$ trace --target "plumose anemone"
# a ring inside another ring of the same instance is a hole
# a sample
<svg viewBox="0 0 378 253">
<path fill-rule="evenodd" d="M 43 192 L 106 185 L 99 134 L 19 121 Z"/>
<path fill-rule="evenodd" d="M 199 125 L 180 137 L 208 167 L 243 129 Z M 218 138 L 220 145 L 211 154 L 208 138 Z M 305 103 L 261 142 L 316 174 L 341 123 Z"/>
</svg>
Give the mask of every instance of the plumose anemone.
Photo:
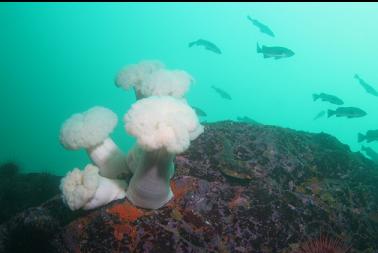
<svg viewBox="0 0 378 253">
<path fill-rule="evenodd" d="M 88 164 L 83 171 L 82 171 L 77 168 L 67 173 L 65 177 L 62 179 L 60 187 L 63 197 L 64 202 L 68 205 L 71 210 L 75 210 L 82 209 L 87 210 L 99 207 L 109 203 L 114 200 L 120 199 L 125 197 L 125 190 L 127 186 L 126 182 L 122 180 L 114 180 L 103 177 L 98 174 L 99 170 L 95 165 Z"/>
<path fill-rule="evenodd" d="M 128 65 L 122 68 L 117 75 L 115 81 L 116 86 L 121 87 L 126 90 L 133 88 L 137 99 L 140 99 L 144 97 L 141 92 L 141 88 L 145 79 L 151 74 L 156 71 L 165 67 L 164 64 L 159 61 L 155 60 L 145 60 L 138 63 L 139 64 L 134 64 Z"/>
<path fill-rule="evenodd" d="M 183 100 L 167 96 L 161 97 L 151 97 L 139 100 L 131 108 L 124 116 L 125 128 L 128 133 L 137 139 L 137 147 L 134 147 L 131 153 L 131 161 L 134 173 L 130 181 L 126 196 L 135 205 L 143 208 L 154 209 L 159 208 L 166 204 L 173 196 L 170 186 L 170 179 L 174 172 L 174 167 L 173 160 L 176 154 L 184 152 L 189 146 L 191 141 L 195 139 L 203 132 L 204 128 L 199 122 L 198 118 L 194 110 Z"/>
<path fill-rule="evenodd" d="M 116 77 L 116 85 L 125 89 L 134 88 L 137 101 L 125 115 L 124 120 L 126 132 L 136 138 L 137 142 L 126 155 L 119 149 L 110 136 L 118 122 L 117 115 L 109 109 L 100 106 L 96 106 L 84 112 L 73 115 L 64 122 L 60 131 L 60 142 L 66 149 L 75 150 L 82 148 L 86 150 L 94 165 L 89 165 L 82 171 L 75 169 L 67 174 L 61 181 L 61 189 L 64 201 L 72 210 L 83 209 L 92 209 L 108 203 L 116 199 L 126 197 L 136 206 L 149 209 L 156 209 L 165 205 L 173 196 L 170 186 L 170 181 L 174 173 L 174 156 L 188 149 L 191 141 L 197 138 L 204 130 L 196 114 L 195 110 L 188 105 L 184 97 L 194 79 L 187 72 L 180 70 L 172 70 L 166 69 L 164 64 L 158 61 L 142 61 L 137 64 L 129 65 L 123 68 Z M 116 179 L 127 178 L 128 174 L 132 176 L 126 191 L 127 182 Z"/>
<path fill-rule="evenodd" d="M 107 108 L 96 106 L 85 112 L 79 113 L 73 115 L 63 123 L 60 133 L 60 141 L 66 149 L 75 150 L 84 148 L 95 165 L 99 167 L 101 175 L 110 178 L 116 178 L 125 173 L 126 175 L 128 173 L 127 166 L 125 162 L 125 156 L 109 136 L 114 129 L 118 121 L 117 115 Z"/>
<path fill-rule="evenodd" d="M 152 96 L 172 96 L 178 98 L 182 98 L 186 94 L 193 79 L 186 71 L 180 70 L 172 70 L 166 69 L 164 64 L 158 61 L 150 60 L 146 60 L 139 63 L 125 66 L 118 74 L 115 81 L 116 85 L 125 89 L 126 90 L 133 88 L 137 99 L 146 98 Z"/>
</svg>

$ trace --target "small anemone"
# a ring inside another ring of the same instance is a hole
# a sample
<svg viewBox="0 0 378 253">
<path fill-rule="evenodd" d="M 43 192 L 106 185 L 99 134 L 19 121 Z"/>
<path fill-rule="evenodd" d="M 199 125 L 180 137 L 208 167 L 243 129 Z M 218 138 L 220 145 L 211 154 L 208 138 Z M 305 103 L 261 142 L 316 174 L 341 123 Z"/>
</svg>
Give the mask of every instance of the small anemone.
<svg viewBox="0 0 378 253">
<path fill-rule="evenodd" d="M 16 163 L 12 162 L 7 162 L 1 165 L 0 166 L 0 176 L 3 177 L 7 177 L 14 176 L 19 173 L 19 167 Z"/>
<path fill-rule="evenodd" d="M 297 250 L 292 253 L 346 253 L 350 252 L 351 246 L 352 245 L 349 245 L 345 242 L 339 239 L 334 239 L 326 235 L 322 235 L 318 238 L 311 239 L 301 244 Z"/>
</svg>

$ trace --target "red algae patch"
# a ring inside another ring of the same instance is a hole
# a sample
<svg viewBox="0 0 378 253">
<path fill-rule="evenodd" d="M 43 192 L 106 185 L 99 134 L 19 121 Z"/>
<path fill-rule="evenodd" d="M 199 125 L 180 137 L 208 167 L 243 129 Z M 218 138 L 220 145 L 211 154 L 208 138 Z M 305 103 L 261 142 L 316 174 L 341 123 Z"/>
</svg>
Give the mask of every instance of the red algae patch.
<svg viewBox="0 0 378 253">
<path fill-rule="evenodd" d="M 232 200 L 228 203 L 228 207 L 231 209 L 233 209 L 239 206 L 249 207 L 249 200 L 246 198 L 242 196 L 243 190 L 242 188 L 237 188 L 234 196 Z"/>
<path fill-rule="evenodd" d="M 189 182 L 185 182 L 185 183 L 175 181 L 171 181 L 171 188 L 174 195 L 174 199 L 176 200 L 181 198 L 188 192 L 196 188 L 194 181 L 193 180 L 189 180 Z"/>
<path fill-rule="evenodd" d="M 131 225 L 127 224 L 115 224 L 114 226 L 113 224 L 114 230 L 114 236 L 116 240 L 122 240 L 125 234 L 129 236 L 131 239 L 131 241 L 134 241 L 137 237 L 137 232 L 135 227 Z"/>
<path fill-rule="evenodd" d="M 124 204 L 120 204 L 110 207 L 111 208 L 107 209 L 107 212 L 115 215 L 119 217 L 122 221 L 133 222 L 137 220 L 140 217 L 144 215 L 144 212 L 140 209 L 134 206 L 129 203 L 122 203 Z"/>
</svg>

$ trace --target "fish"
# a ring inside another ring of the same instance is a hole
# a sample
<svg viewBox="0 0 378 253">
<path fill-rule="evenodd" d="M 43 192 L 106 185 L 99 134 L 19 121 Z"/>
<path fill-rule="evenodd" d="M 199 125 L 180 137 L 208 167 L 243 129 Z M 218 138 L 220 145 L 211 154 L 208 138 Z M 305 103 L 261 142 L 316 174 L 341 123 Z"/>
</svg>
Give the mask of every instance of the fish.
<svg viewBox="0 0 378 253">
<path fill-rule="evenodd" d="M 356 75 L 355 73 L 354 78 L 358 80 L 360 84 L 365 90 L 368 93 L 375 96 L 378 96 L 378 91 L 365 81 L 357 74 Z"/>
<path fill-rule="evenodd" d="M 362 142 L 366 140 L 369 143 L 373 141 L 378 141 L 378 129 L 376 130 L 368 130 L 364 136 L 362 133 L 358 133 L 358 142 Z"/>
<path fill-rule="evenodd" d="M 239 117 L 238 115 L 237 120 L 240 122 L 250 123 L 253 124 L 259 124 L 258 122 L 252 119 L 247 116 Z"/>
<path fill-rule="evenodd" d="M 325 116 L 326 112 L 327 111 L 323 110 L 319 112 L 314 118 L 314 120 L 316 120 L 324 116 Z"/>
<path fill-rule="evenodd" d="M 268 35 L 272 37 L 275 37 L 275 35 L 271 29 L 266 25 L 257 20 L 252 18 L 248 15 L 247 18 L 249 20 L 253 23 L 252 24 L 259 28 L 260 32 Z"/>
<path fill-rule="evenodd" d="M 324 93 L 319 93 L 321 94 L 313 94 L 313 101 L 315 101 L 320 98 L 323 101 L 329 102 L 333 104 L 340 105 L 344 104 L 344 102 L 339 98 L 333 95 L 328 94 Z"/>
<path fill-rule="evenodd" d="M 265 58 L 269 58 L 273 57 L 277 60 L 278 59 L 290 57 L 294 55 L 296 54 L 291 50 L 287 48 L 283 47 L 275 46 L 270 47 L 268 46 L 264 46 L 264 44 L 261 48 L 258 42 L 257 45 L 257 53 L 262 53 L 264 57 Z"/>
<path fill-rule="evenodd" d="M 378 153 L 371 148 L 369 147 L 362 146 L 361 149 L 361 150 L 365 152 L 367 156 L 369 156 L 371 159 L 372 160 L 376 163 L 378 163 Z"/>
<path fill-rule="evenodd" d="M 217 46 L 213 43 L 207 40 L 201 39 L 199 39 L 195 41 L 189 43 L 189 47 L 191 47 L 195 45 L 198 46 L 204 46 L 205 48 L 206 49 L 213 52 L 217 54 L 222 54 L 222 53 L 218 46 Z"/>
<path fill-rule="evenodd" d="M 356 107 L 339 107 L 335 110 L 328 110 L 328 118 L 334 115 L 336 115 L 336 117 L 342 117 L 353 118 L 362 117 L 366 115 L 367 115 L 367 113 L 361 109 Z"/>
<path fill-rule="evenodd" d="M 230 100 L 232 100 L 231 96 L 226 92 L 223 90 L 214 86 L 211 86 L 216 92 L 220 94 L 222 98 Z"/>
<path fill-rule="evenodd" d="M 191 106 L 195 111 L 197 115 L 197 116 L 202 117 L 204 117 L 208 115 L 201 109 L 197 107 L 193 106 Z"/>
</svg>

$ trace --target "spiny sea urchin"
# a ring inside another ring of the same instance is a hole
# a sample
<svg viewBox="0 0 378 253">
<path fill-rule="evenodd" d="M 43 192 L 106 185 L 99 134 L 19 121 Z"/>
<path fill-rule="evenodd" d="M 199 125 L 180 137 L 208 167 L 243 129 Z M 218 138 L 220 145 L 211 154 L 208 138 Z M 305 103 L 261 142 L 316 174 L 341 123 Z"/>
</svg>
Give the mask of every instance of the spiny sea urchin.
<svg viewBox="0 0 378 253">
<path fill-rule="evenodd" d="M 351 248 L 352 247 L 339 239 L 332 239 L 332 238 L 325 235 L 321 235 L 319 238 L 311 239 L 301 244 L 299 248 L 295 251 L 292 253 L 348 253 Z"/>
</svg>

